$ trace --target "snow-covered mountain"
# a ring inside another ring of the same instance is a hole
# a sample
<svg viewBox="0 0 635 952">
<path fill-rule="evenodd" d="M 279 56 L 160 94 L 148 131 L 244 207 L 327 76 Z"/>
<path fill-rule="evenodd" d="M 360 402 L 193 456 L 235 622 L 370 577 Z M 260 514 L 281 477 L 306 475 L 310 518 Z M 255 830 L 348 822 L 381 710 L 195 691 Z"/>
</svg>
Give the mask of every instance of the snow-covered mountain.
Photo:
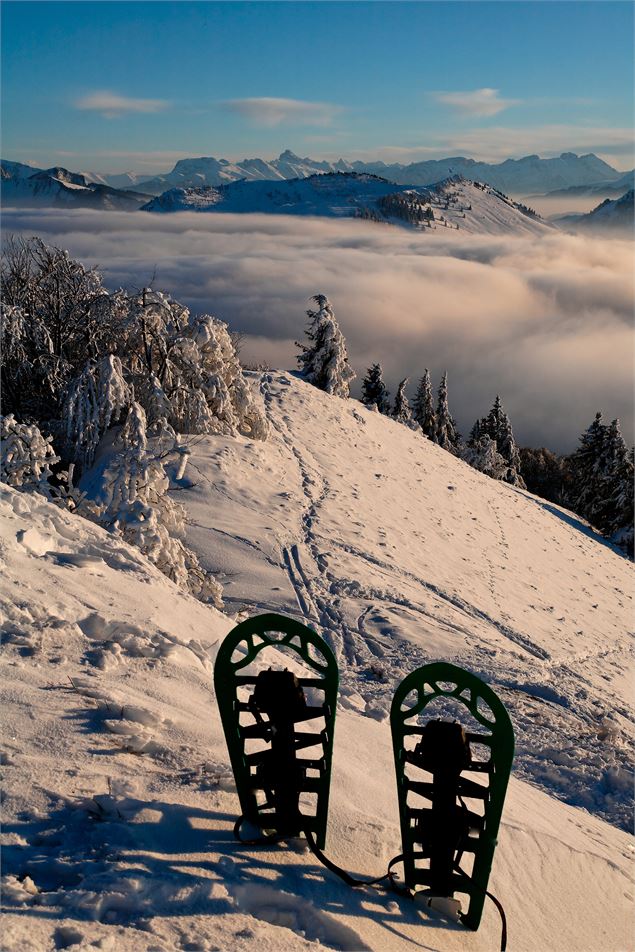
<svg viewBox="0 0 635 952">
<path fill-rule="evenodd" d="M 634 206 L 634 191 L 632 188 L 619 198 L 612 200 L 607 198 L 587 214 L 564 216 L 556 220 L 557 225 L 573 231 L 594 232 L 627 236 L 633 236 L 635 227 Z"/>
<path fill-rule="evenodd" d="M 623 175 L 593 154 L 578 156 L 573 153 L 563 153 L 560 157 L 545 159 L 533 155 L 518 159 L 510 159 L 494 164 L 460 156 L 405 164 L 338 160 L 332 163 L 299 157 L 287 148 L 277 159 L 267 160 L 255 158 L 233 163 L 225 159 L 205 158 L 179 160 L 170 173 L 137 183 L 139 189 L 152 194 L 159 194 L 171 187 L 189 187 L 216 186 L 240 179 L 251 180 L 270 180 L 308 177 L 315 174 L 352 171 L 376 174 L 398 184 L 409 185 L 428 185 L 458 174 L 470 179 L 484 182 L 507 193 L 519 195 L 619 179 Z"/>
<path fill-rule="evenodd" d="M 216 187 L 172 189 L 144 205 L 142 210 L 153 212 L 176 212 L 180 211 L 306 215 L 326 217 L 359 217 L 419 229 L 427 232 L 455 230 L 477 234 L 544 234 L 552 228 L 536 214 L 486 185 L 468 181 L 456 176 L 428 188 L 395 185 L 382 178 L 365 173 L 338 172 L 318 175 L 276 183 L 268 181 L 264 182 L 242 181 Z"/>
<path fill-rule="evenodd" d="M 83 174 L 71 172 L 61 167 L 34 171 L 30 170 L 31 174 L 26 174 L 27 167 L 17 163 L 2 162 L 0 169 L 0 195 L 3 203 L 10 205 L 46 206 L 55 205 L 124 210 L 135 210 L 147 201 L 149 195 L 126 190 L 115 189 L 110 186 L 89 181 Z"/>
<path fill-rule="evenodd" d="M 334 162 L 301 157 L 286 148 L 277 158 L 267 160 L 256 157 L 234 162 L 223 158 L 204 157 L 180 159 L 169 173 L 148 178 L 140 173 L 82 173 L 87 181 L 120 189 L 130 189 L 149 195 L 158 195 L 174 187 L 188 188 L 213 187 L 236 181 L 278 181 L 336 172 L 354 172 L 375 174 L 399 185 L 428 185 L 458 174 L 468 179 L 484 182 L 508 194 L 517 195 L 539 194 L 572 188 L 595 188 L 602 184 L 616 183 L 617 187 L 625 180 L 622 191 L 629 187 L 628 173 L 619 172 L 593 154 L 579 156 L 574 153 L 564 153 L 558 157 L 543 159 L 536 155 L 494 163 L 482 162 L 462 156 L 404 164 L 400 163 L 349 161 L 341 158 Z M 29 172 L 42 171 L 20 163 L 2 162 L 3 168 L 18 167 Z"/>
<path fill-rule="evenodd" d="M 434 182 L 453 174 L 460 174 L 467 178 L 482 181 L 509 194 L 525 195 L 531 192 L 546 191 L 569 186 L 619 178 L 622 174 L 593 154 L 579 156 L 574 153 L 563 153 L 558 157 L 544 159 L 535 154 L 518 159 L 507 159 L 500 163 L 486 163 L 463 157 L 455 157 L 439 160 L 429 160 L 404 166 L 386 166 L 382 163 L 365 163 L 363 168 L 386 176 L 399 183 L 424 184 Z M 358 169 L 358 163 L 353 163 L 354 168 Z"/>
<path fill-rule="evenodd" d="M 387 711 L 397 681 L 420 664 L 441 657 L 467 667 L 492 684 L 512 713 L 518 750 L 489 886 L 507 910 L 511 948 L 518 952 L 592 952 L 630 948 L 632 836 L 617 827 L 630 823 L 633 716 L 629 664 L 632 565 L 570 513 L 481 475 L 412 431 L 352 401 L 328 396 L 285 372 L 251 375 L 251 384 L 261 395 L 271 427 L 269 441 L 197 436 L 177 498 L 189 511 L 189 542 L 224 582 L 227 610 L 282 611 L 315 626 L 338 653 L 341 676 L 326 854 L 356 874 L 379 875 L 399 849 L 399 827 Z M 219 641 L 235 622 L 181 592 L 138 553 L 112 535 L 44 501 L 4 486 L 0 502 L 2 541 L 4 838 L 3 947 L 9 952 L 74 946 L 138 952 L 156 949 L 407 952 L 422 943 L 432 952 L 490 952 L 499 945 L 500 923 L 490 904 L 477 934 L 466 931 L 383 889 L 351 890 L 320 866 L 299 843 L 253 847 L 233 841 L 232 826 L 239 809 L 210 677 Z"/>
<path fill-rule="evenodd" d="M 99 173 L 92 171 L 82 171 L 82 175 L 90 182 L 106 185 L 118 189 L 137 189 L 139 183 L 147 177 L 147 174 L 131 172 L 113 173 Z M 144 192 L 144 194 L 153 194 L 153 192 Z"/>
<path fill-rule="evenodd" d="M 352 166 L 341 159 L 335 163 L 314 160 L 307 157 L 302 158 L 287 149 L 276 159 L 246 158 L 239 162 L 231 162 L 225 159 L 206 157 L 179 160 L 171 172 L 139 183 L 139 187 L 151 194 L 159 194 L 172 187 L 193 187 L 216 186 L 239 180 L 259 181 L 264 180 L 269 181 L 302 178 L 321 173 L 352 170 Z"/>
</svg>

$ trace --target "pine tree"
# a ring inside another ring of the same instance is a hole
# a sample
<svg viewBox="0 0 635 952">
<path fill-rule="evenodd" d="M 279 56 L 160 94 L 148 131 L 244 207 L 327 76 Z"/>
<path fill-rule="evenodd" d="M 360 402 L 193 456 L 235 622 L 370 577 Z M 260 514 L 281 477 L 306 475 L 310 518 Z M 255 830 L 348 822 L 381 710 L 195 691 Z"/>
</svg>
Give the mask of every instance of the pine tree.
<svg viewBox="0 0 635 952">
<path fill-rule="evenodd" d="M 470 440 L 478 440 L 484 435 L 488 436 L 495 442 L 497 451 L 507 463 L 507 471 L 502 478 L 507 482 L 524 488 L 524 482 L 520 474 L 521 463 L 519 450 L 516 444 L 511 423 L 508 416 L 503 407 L 499 395 L 497 395 L 489 414 L 476 423 L 470 435 Z"/>
<path fill-rule="evenodd" d="M 437 442 L 437 426 L 435 413 L 431 380 L 429 370 L 426 368 L 419 384 L 413 405 L 413 412 L 414 418 L 421 428 L 424 435 L 434 442 Z"/>
<path fill-rule="evenodd" d="M 633 467 L 632 458 L 621 432 L 619 420 L 614 419 L 606 430 L 603 457 L 599 475 L 601 487 L 600 492 L 600 500 L 595 513 L 595 525 L 607 536 L 632 531 L 633 519 Z"/>
<path fill-rule="evenodd" d="M 362 393 L 361 402 L 366 406 L 370 408 L 376 407 L 379 412 L 385 414 L 390 414 L 390 409 L 389 392 L 385 386 L 383 379 L 383 373 L 381 364 L 375 363 L 368 370 L 365 378 L 362 383 Z"/>
<path fill-rule="evenodd" d="M 396 421 L 414 430 L 420 431 L 419 425 L 415 420 L 412 413 L 405 390 L 409 378 L 404 378 L 399 384 L 391 414 Z"/>
<path fill-rule="evenodd" d="M 595 525 L 603 488 L 602 483 L 607 427 L 602 421 L 602 412 L 597 412 L 594 420 L 587 430 L 580 437 L 579 446 L 569 459 L 571 482 L 568 494 L 568 502 L 573 510 Z"/>
<path fill-rule="evenodd" d="M 349 366 L 345 340 L 336 321 L 332 307 L 325 295 L 317 294 L 311 299 L 318 305 L 318 310 L 307 309 L 309 322 L 306 332 L 309 342 L 309 346 L 296 342 L 296 346 L 302 349 L 297 358 L 302 373 L 306 380 L 325 392 L 344 398 L 349 398 L 349 385 L 356 375 Z"/>
<path fill-rule="evenodd" d="M 447 372 L 443 375 L 438 391 L 437 410 L 436 416 L 437 422 L 437 438 L 436 442 L 444 449 L 456 454 L 460 443 L 460 437 L 454 420 L 450 413 L 448 401 Z"/>
</svg>

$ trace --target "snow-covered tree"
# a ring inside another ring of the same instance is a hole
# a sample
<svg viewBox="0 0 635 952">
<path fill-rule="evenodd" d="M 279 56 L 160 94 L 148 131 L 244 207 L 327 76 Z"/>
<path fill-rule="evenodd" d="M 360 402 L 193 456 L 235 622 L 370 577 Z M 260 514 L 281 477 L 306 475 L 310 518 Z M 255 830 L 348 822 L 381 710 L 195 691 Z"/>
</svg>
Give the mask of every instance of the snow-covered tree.
<svg viewBox="0 0 635 952">
<path fill-rule="evenodd" d="M 437 425 L 434 404 L 432 386 L 429 370 L 425 367 L 424 374 L 419 383 L 413 405 L 413 414 L 416 421 L 419 425 L 424 435 L 434 442 L 437 442 Z"/>
<path fill-rule="evenodd" d="M 569 459 L 571 478 L 568 494 L 568 502 L 572 509 L 594 524 L 598 514 L 599 503 L 603 495 L 604 459 L 607 426 L 602 422 L 602 412 L 597 412 L 594 420 L 585 432 L 581 435 L 578 448 Z"/>
<path fill-rule="evenodd" d="M 416 431 L 420 431 L 419 425 L 414 419 L 405 390 L 409 378 L 405 378 L 400 381 L 392 410 L 391 415 L 396 421 Z"/>
<path fill-rule="evenodd" d="M 362 391 L 361 402 L 366 406 L 370 408 L 376 407 L 378 411 L 384 414 L 390 414 L 390 409 L 389 392 L 384 384 L 381 364 L 375 363 L 368 370 L 365 378 L 362 383 Z"/>
<path fill-rule="evenodd" d="M 532 493 L 560 505 L 566 504 L 565 498 L 566 486 L 569 476 L 568 464 L 566 459 L 557 455 L 545 447 L 537 448 L 524 447 L 519 449 L 521 460 L 521 469 L 527 489 Z"/>
<path fill-rule="evenodd" d="M 139 403 L 132 402 L 120 437 L 121 451 L 114 454 L 104 472 L 100 489 L 94 501 L 84 504 L 82 513 L 112 531 L 120 533 L 125 540 L 139 548 L 162 572 L 180 586 L 191 591 L 199 599 L 222 607 L 221 587 L 209 573 L 202 569 L 195 554 L 186 548 L 183 542 L 185 535 L 185 510 L 168 496 L 169 480 L 162 463 L 148 447 L 145 412 Z"/>
<path fill-rule="evenodd" d="M 49 480 L 52 475 L 51 467 L 61 459 L 55 454 L 52 444 L 52 437 L 44 437 L 37 426 L 33 424 L 28 425 L 19 423 L 12 414 L 0 417 L 0 481 L 16 488 L 37 491 L 50 498 L 50 485 Z"/>
<path fill-rule="evenodd" d="M 461 450 L 461 458 L 475 469 L 494 479 L 501 480 L 505 479 L 508 468 L 507 462 L 497 450 L 496 442 L 486 434 L 474 441 L 470 440 Z"/>
<path fill-rule="evenodd" d="M 475 423 L 470 434 L 469 445 L 473 448 L 477 446 L 483 436 L 487 436 L 494 442 L 497 451 L 507 463 L 507 468 L 504 475 L 497 477 L 511 484 L 524 488 L 525 484 L 520 474 L 521 461 L 520 453 L 516 444 L 510 420 L 503 407 L 499 396 L 497 395 L 489 414 Z"/>
<path fill-rule="evenodd" d="M 87 361 L 100 355 L 104 339 L 111 337 L 111 327 L 98 303 L 107 294 L 96 269 L 87 269 L 63 250 L 47 246 L 38 238 L 9 238 L 4 246 L 0 274 L 0 291 L 5 308 L 2 333 L 2 393 L 4 410 L 25 418 L 49 420 L 57 418 L 67 384 Z M 28 367 L 28 386 L 24 386 L 24 369 Z"/>
<path fill-rule="evenodd" d="M 121 360 L 114 355 L 108 355 L 97 361 L 89 361 L 80 374 L 70 385 L 64 407 L 64 415 L 66 423 L 66 439 L 72 449 L 69 454 L 84 467 L 92 465 L 97 447 L 102 436 L 111 424 L 118 422 L 124 410 L 131 404 L 132 392 L 124 378 Z"/>
<path fill-rule="evenodd" d="M 301 351 L 297 358 L 302 373 L 306 380 L 325 392 L 344 398 L 349 398 L 349 386 L 355 375 L 348 363 L 346 343 L 334 315 L 332 307 L 326 296 L 321 294 L 317 294 L 311 298 L 317 305 L 317 310 L 306 310 L 309 321 L 306 331 L 308 345 L 295 342 Z"/>
<path fill-rule="evenodd" d="M 444 449 L 457 455 L 460 444 L 460 435 L 457 429 L 456 424 L 449 410 L 447 379 L 447 372 L 445 372 L 439 385 L 438 394 L 436 418 L 437 428 L 437 437 L 436 442 Z"/>
<path fill-rule="evenodd" d="M 604 455 L 605 459 L 603 484 L 604 488 L 602 505 L 598 520 L 598 526 L 607 536 L 619 536 L 619 541 L 626 543 L 632 553 L 633 546 L 634 480 L 633 451 L 629 451 L 621 432 L 619 420 L 614 419 L 607 429 Z"/>
</svg>

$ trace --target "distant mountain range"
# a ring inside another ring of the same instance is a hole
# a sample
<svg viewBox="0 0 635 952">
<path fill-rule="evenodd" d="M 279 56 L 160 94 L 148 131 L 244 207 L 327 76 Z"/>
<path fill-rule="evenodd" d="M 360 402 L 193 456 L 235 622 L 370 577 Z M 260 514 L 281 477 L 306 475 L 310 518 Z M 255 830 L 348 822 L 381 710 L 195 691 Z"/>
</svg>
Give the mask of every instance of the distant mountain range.
<svg viewBox="0 0 635 952">
<path fill-rule="evenodd" d="M 607 198 L 590 212 L 586 214 L 561 216 L 556 220 L 556 224 L 560 227 L 571 231 L 609 233 L 626 237 L 633 235 L 635 228 L 635 216 L 634 191 L 632 188 L 618 199 L 612 200 Z"/>
<path fill-rule="evenodd" d="M 332 172 L 355 172 L 376 174 L 396 184 L 407 185 L 430 185 L 456 174 L 486 183 L 508 194 L 519 195 L 548 192 L 573 186 L 586 186 L 620 179 L 624 175 L 593 154 L 578 156 L 573 153 L 564 153 L 557 158 L 543 159 L 536 155 L 490 164 L 461 156 L 406 164 L 339 160 L 334 163 L 299 157 L 287 149 L 276 159 L 268 161 L 258 158 L 248 159 L 235 163 L 222 159 L 207 157 L 179 160 L 170 173 L 135 183 L 138 190 L 152 194 L 159 194 L 172 187 L 216 186 L 239 180 L 285 180 Z"/>
<path fill-rule="evenodd" d="M 553 198 L 568 198 L 602 196 L 606 197 L 623 195 L 626 191 L 635 187 L 635 169 L 622 174 L 618 179 L 583 185 L 571 185 L 566 188 L 558 189 L 539 195 L 528 196 L 530 199 L 546 197 Z"/>
<path fill-rule="evenodd" d="M 91 172 L 73 172 L 60 167 L 41 169 L 13 161 L 0 161 L 0 195 L 5 205 L 86 207 L 107 210 L 169 210 L 260 211 L 268 213 L 315 214 L 332 217 L 344 214 L 420 224 L 418 217 L 425 202 L 416 192 L 425 186 L 429 194 L 434 184 L 458 177 L 488 185 L 493 208 L 496 201 L 511 203 L 500 194 L 614 197 L 632 188 L 634 172 L 621 173 L 593 154 L 564 153 L 556 158 L 543 159 L 536 155 L 490 164 L 461 156 L 406 164 L 339 160 L 333 163 L 300 157 L 287 149 L 275 159 L 248 158 L 236 163 L 211 157 L 181 159 L 168 174 L 146 179 L 136 173 L 98 174 Z M 536 216 L 528 216 L 524 206 L 515 206 L 519 223 L 549 227 Z M 387 214 L 378 201 L 400 194 L 400 208 Z M 453 225 L 470 231 L 467 210 L 465 219 L 449 218 Z M 151 201 L 153 196 L 162 196 L 157 203 Z M 260 189 L 248 189 L 248 185 L 259 185 Z M 310 184 L 302 190 L 302 179 Z M 319 179 L 325 176 L 329 179 L 320 184 Z"/>
<path fill-rule="evenodd" d="M 21 163 L 2 161 L 0 165 L 0 193 L 3 204 L 27 206 L 65 206 L 91 208 L 110 210 L 136 210 L 149 199 L 150 195 L 127 190 L 116 189 L 106 184 L 90 181 L 85 174 L 72 172 L 60 167 L 56 167 L 44 170 L 36 169 Z"/>
<path fill-rule="evenodd" d="M 530 209 L 516 203 L 488 185 L 469 181 L 457 175 L 427 188 L 400 186 L 369 173 L 335 172 L 286 181 L 237 181 L 214 187 L 174 188 L 151 200 L 141 209 L 150 212 L 252 213 L 326 217 L 331 218 L 359 218 L 434 232 L 460 231 L 469 234 L 535 234 L 548 232 L 552 228 Z"/>
</svg>

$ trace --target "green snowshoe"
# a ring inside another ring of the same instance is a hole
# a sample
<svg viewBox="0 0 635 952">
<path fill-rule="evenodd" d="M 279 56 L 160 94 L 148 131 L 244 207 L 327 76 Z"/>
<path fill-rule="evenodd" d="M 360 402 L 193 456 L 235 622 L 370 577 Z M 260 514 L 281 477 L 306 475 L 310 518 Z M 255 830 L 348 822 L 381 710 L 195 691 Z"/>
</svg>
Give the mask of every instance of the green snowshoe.
<svg viewBox="0 0 635 952">
<path fill-rule="evenodd" d="M 332 752 L 338 683 L 337 663 L 331 649 L 317 634 L 300 623 L 276 614 L 266 614 L 245 621 L 230 632 L 219 649 L 214 670 L 214 685 L 243 815 L 236 828 L 239 832 L 241 820 L 247 820 L 269 836 L 288 837 L 309 831 L 320 849 L 325 845 Z M 253 663 L 262 650 L 269 647 L 290 650 L 313 676 L 298 676 L 290 670 L 264 670 L 241 673 Z M 303 730 L 302 725 L 318 720 L 309 730 Z"/>
<path fill-rule="evenodd" d="M 480 923 L 497 837 L 514 751 L 513 729 L 507 711 L 495 693 L 476 676 L 449 663 L 436 662 L 413 671 L 398 687 L 391 707 L 391 723 L 399 802 L 405 886 L 415 897 L 476 930 Z M 434 700 L 436 709 L 461 704 L 466 708 L 464 720 L 472 721 L 473 729 L 451 720 L 431 719 L 425 720 L 420 717 Z M 463 910 L 454 892 L 469 897 L 468 910 Z M 467 872 L 462 869 L 461 862 L 472 867 Z"/>
</svg>

